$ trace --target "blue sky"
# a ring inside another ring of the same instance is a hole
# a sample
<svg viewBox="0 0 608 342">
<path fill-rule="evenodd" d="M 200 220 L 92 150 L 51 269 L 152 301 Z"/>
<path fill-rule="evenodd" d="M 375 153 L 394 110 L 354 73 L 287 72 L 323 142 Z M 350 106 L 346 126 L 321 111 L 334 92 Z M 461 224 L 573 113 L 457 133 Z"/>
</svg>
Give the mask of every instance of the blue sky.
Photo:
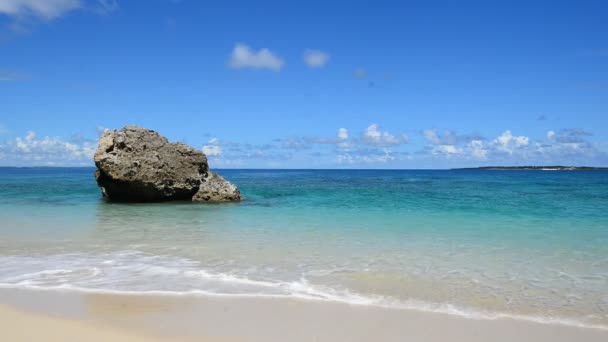
<svg viewBox="0 0 608 342">
<path fill-rule="evenodd" d="M 484 165 L 567 164 L 608 165 L 608 1 L 211 1 L 41 0 L 0 0 L 0 165 L 92 165 L 91 157 L 101 131 L 135 123 L 158 131 L 175 141 L 183 141 L 207 152 L 212 168 L 441 168 Z"/>
</svg>

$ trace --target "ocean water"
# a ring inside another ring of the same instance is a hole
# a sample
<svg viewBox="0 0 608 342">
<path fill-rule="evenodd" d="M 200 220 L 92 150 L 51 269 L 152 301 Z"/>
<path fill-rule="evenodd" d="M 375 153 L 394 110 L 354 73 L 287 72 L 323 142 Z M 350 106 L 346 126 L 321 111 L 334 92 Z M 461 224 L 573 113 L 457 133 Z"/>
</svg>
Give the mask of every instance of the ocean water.
<svg viewBox="0 0 608 342">
<path fill-rule="evenodd" d="M 246 200 L 242 203 L 215 205 L 185 203 L 121 204 L 104 202 L 95 182 L 92 168 L 0 168 L 0 288 L 23 288 L 54 291 L 79 291 L 190 296 L 263 296 L 288 297 L 443 312 L 481 319 L 504 317 L 608 329 L 608 172 L 514 171 L 249 170 L 220 170 L 221 174 L 239 186 Z"/>
</svg>

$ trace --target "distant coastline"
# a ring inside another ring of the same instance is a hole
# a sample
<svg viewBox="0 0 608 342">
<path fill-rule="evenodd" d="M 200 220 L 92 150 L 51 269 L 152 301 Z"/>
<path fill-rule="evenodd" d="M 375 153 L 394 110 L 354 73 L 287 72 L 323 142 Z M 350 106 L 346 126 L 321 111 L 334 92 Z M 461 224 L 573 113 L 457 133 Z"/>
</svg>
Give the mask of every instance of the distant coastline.
<svg viewBox="0 0 608 342">
<path fill-rule="evenodd" d="M 608 170 L 608 167 L 599 167 L 577 166 L 563 166 L 559 165 L 557 166 L 489 166 L 466 168 L 454 168 L 451 170 L 481 170 L 512 171 L 524 170 L 529 171 L 604 171 Z"/>
</svg>

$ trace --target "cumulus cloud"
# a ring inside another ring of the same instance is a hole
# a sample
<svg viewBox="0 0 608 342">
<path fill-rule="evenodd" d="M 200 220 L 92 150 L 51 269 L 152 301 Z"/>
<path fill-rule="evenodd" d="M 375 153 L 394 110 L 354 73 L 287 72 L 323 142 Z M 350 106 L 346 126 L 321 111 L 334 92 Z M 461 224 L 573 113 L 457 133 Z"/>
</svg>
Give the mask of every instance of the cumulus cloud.
<svg viewBox="0 0 608 342">
<path fill-rule="evenodd" d="M 335 161 L 341 164 L 357 164 L 386 163 L 398 159 L 398 153 L 388 148 L 408 143 L 409 139 L 406 134 L 394 135 L 381 129 L 378 124 L 372 124 L 365 129 L 361 134 L 361 136 L 353 139 L 348 129 L 343 127 L 338 129 L 334 138 L 310 137 L 279 139 L 275 140 L 282 149 L 298 151 L 310 151 L 306 154 L 312 157 L 327 156 L 334 155 Z M 334 147 L 332 151 L 323 146 Z"/>
<path fill-rule="evenodd" d="M 409 142 L 409 137 L 405 134 L 401 134 L 398 138 L 386 131 L 381 131 L 379 125 L 375 124 L 371 124 L 363 133 L 362 141 L 367 144 L 377 146 L 394 146 L 402 144 L 405 144 Z"/>
<path fill-rule="evenodd" d="M 440 133 L 435 130 L 426 130 L 422 133 L 428 144 L 426 148 L 419 152 L 419 157 L 428 154 L 436 158 L 443 158 L 447 160 L 465 162 L 474 162 L 478 165 L 479 161 L 495 164 L 529 164 L 533 165 L 552 164 L 578 165 L 585 164 L 593 164 L 606 159 L 606 151 L 601 149 L 601 145 L 592 143 L 586 139 L 592 134 L 582 129 L 569 128 L 557 131 L 551 130 L 538 140 L 522 135 L 515 135 L 508 129 L 494 139 L 487 141 L 472 135 L 466 135 L 462 136 L 452 132 L 448 133 Z"/>
<path fill-rule="evenodd" d="M 344 128 L 339 128 L 337 135 L 337 146 L 341 149 L 348 149 L 352 146 L 350 142 L 348 141 L 349 137 L 348 129 Z"/>
<path fill-rule="evenodd" d="M 388 133 L 375 123 L 356 134 L 344 127 L 340 127 L 326 137 L 295 137 L 275 139 L 267 143 L 257 144 L 234 142 L 211 138 L 201 148 L 214 165 L 224 167 L 330 167 L 338 165 L 357 167 L 420 165 L 438 166 L 479 165 L 541 165 L 546 164 L 583 165 L 600 165 L 608 162 L 608 145 L 590 141 L 591 133 L 580 128 L 571 128 L 548 131 L 536 139 L 507 130 L 491 139 L 485 139 L 476 134 L 458 134 L 452 131 L 428 130 L 420 132 L 426 142 L 424 147 L 416 152 L 404 145 L 408 140 L 406 136 Z M 0 144 L 0 165 L 91 165 L 91 160 L 96 148 L 97 140 L 87 139 L 78 133 L 67 139 L 46 136 L 40 138 L 35 132 L 29 132 L 24 136 L 8 140 Z M 101 135 L 106 129 L 99 126 L 96 131 Z"/>
<path fill-rule="evenodd" d="M 278 72 L 284 67 L 284 61 L 266 48 L 263 48 L 257 51 L 253 50 L 247 45 L 241 43 L 237 43 L 232 50 L 228 65 L 232 68 L 239 69 L 244 68 L 263 69 L 267 69 Z"/>
<path fill-rule="evenodd" d="M 86 139 L 79 135 L 75 135 L 70 141 L 66 141 L 60 138 L 45 136 L 39 139 L 35 132 L 30 131 L 23 137 L 18 137 L 0 144 L 0 163 L 8 165 L 90 165 L 97 146 L 97 140 Z"/>
<path fill-rule="evenodd" d="M 208 141 L 208 144 L 203 146 L 202 149 L 203 153 L 204 153 L 208 156 L 219 156 L 222 154 L 222 150 L 220 146 L 219 145 L 219 141 L 217 138 L 213 138 Z"/>
<path fill-rule="evenodd" d="M 303 59 L 308 66 L 312 68 L 319 68 L 325 66 L 328 62 L 330 58 L 330 55 L 322 51 L 318 50 L 313 50 L 309 49 L 304 52 Z"/>
<path fill-rule="evenodd" d="M 468 159 L 477 160 L 504 159 L 505 155 L 516 157 L 525 157 L 531 154 L 531 139 L 525 136 L 514 136 L 510 130 L 506 130 L 499 136 L 487 143 L 483 140 L 474 137 L 464 141 L 457 138 L 454 141 L 461 146 L 455 146 L 450 156 L 459 155 Z M 453 135 L 458 137 L 455 133 Z"/>
<path fill-rule="evenodd" d="M 82 4 L 80 0 L 2 0 L 0 3 L 0 14 L 16 17 L 22 17 L 33 16 L 49 20 L 57 18 L 70 11 L 80 8 Z"/>
<path fill-rule="evenodd" d="M 514 149 L 520 148 L 529 144 L 529 138 L 525 136 L 513 136 L 510 130 L 506 130 L 505 132 L 494 140 L 494 144 L 497 150 L 511 154 L 513 153 Z"/>
<path fill-rule="evenodd" d="M 487 159 L 488 151 L 485 147 L 483 141 L 481 140 L 471 140 L 467 146 L 470 153 L 473 159 L 481 160 L 485 160 Z"/>
<path fill-rule="evenodd" d="M 538 141 L 530 144 L 529 148 L 537 159 L 546 160 L 556 164 L 594 164 L 594 161 L 600 160 L 604 163 L 608 162 L 607 148 L 601 148 L 602 144 L 595 144 L 586 139 L 593 134 L 581 129 L 573 128 L 571 129 L 564 129 L 557 131 L 548 131 L 546 137 L 546 141 Z"/>
</svg>

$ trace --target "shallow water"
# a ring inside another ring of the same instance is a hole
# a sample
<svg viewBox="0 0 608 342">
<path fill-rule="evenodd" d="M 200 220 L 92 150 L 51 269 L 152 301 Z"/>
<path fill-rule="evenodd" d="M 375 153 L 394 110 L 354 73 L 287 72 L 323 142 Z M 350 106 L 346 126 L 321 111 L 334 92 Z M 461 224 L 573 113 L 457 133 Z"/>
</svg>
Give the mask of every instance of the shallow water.
<svg viewBox="0 0 608 342">
<path fill-rule="evenodd" d="M 286 296 L 448 312 L 479 318 L 510 316 L 547 322 L 608 327 L 608 172 L 476 171 L 268 170 L 224 170 L 220 173 L 238 185 L 247 200 L 239 204 L 205 205 L 186 203 L 141 204 L 114 204 L 103 201 L 90 168 L 33 168 L 24 169 L 0 168 L 0 287 L 192 295 L 245 295 Z"/>
</svg>

